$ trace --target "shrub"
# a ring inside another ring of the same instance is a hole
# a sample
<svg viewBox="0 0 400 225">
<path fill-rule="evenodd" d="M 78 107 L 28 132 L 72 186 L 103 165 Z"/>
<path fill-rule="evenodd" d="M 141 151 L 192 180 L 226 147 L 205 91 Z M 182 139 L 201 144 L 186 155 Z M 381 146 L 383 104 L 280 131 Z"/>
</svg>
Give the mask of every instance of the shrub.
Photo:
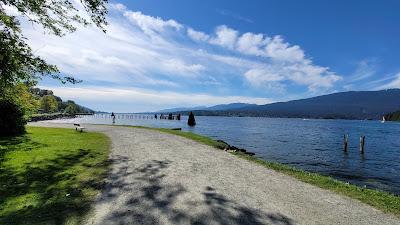
<svg viewBox="0 0 400 225">
<path fill-rule="evenodd" d="M 25 127 L 26 121 L 24 118 L 24 114 L 23 109 L 19 105 L 15 103 L 10 100 L 3 99 L 2 101 L 0 98 L 0 135 L 1 137 L 6 136 L 14 136 L 19 135 L 25 133 Z"/>
</svg>

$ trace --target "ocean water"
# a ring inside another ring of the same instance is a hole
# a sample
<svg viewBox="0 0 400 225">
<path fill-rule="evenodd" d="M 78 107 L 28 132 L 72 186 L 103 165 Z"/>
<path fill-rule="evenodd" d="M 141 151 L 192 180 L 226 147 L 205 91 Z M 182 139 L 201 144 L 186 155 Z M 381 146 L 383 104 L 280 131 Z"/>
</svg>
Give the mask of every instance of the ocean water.
<svg viewBox="0 0 400 225">
<path fill-rule="evenodd" d="M 218 117 L 196 116 L 197 125 L 193 127 L 186 126 L 187 117 L 183 116 L 181 121 L 172 120 L 155 120 L 153 115 L 121 115 L 117 115 L 116 124 L 135 125 L 169 128 L 181 128 L 185 131 L 189 131 L 225 141 L 231 144 L 255 153 L 257 157 L 285 164 L 309 171 L 328 175 L 340 180 L 361 186 L 388 191 L 395 194 L 400 195 L 400 123 L 394 122 L 382 123 L 379 121 L 341 120 L 299 119 L 244 117 Z M 107 115 L 97 115 L 93 116 L 82 116 L 78 118 L 52 121 L 57 122 L 111 124 L 113 120 Z M 359 139 L 361 135 L 366 136 L 365 143 L 365 154 L 359 154 Z M 343 134 L 349 134 L 349 145 L 347 153 L 343 151 Z"/>
</svg>

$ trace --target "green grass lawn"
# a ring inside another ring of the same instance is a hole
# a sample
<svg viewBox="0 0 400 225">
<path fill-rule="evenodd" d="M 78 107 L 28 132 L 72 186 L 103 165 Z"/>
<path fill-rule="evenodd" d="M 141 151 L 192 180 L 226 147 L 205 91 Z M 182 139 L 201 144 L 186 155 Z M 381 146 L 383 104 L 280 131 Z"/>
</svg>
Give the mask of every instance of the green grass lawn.
<svg viewBox="0 0 400 225">
<path fill-rule="evenodd" d="M 241 153 L 235 152 L 231 154 L 260 165 L 277 171 L 294 177 L 302 181 L 336 193 L 350 197 L 375 207 L 385 212 L 390 213 L 400 218 L 400 196 L 398 196 L 382 191 L 365 188 L 363 188 L 340 181 L 330 177 L 315 173 L 305 171 L 291 167 L 290 166 L 274 162 L 269 162 L 255 156 L 251 156 Z M 161 128 L 137 127 L 138 128 L 142 128 L 160 131 L 188 138 L 207 145 L 220 149 L 223 149 L 227 146 L 222 143 L 214 140 L 210 138 L 189 132 L 185 132 Z"/>
<path fill-rule="evenodd" d="M 76 224 L 81 223 L 91 204 L 102 185 L 108 168 L 109 139 L 104 135 L 99 133 L 80 133 L 70 129 L 48 128 L 28 127 L 26 135 L 15 138 L 0 138 L 0 224 Z"/>
</svg>

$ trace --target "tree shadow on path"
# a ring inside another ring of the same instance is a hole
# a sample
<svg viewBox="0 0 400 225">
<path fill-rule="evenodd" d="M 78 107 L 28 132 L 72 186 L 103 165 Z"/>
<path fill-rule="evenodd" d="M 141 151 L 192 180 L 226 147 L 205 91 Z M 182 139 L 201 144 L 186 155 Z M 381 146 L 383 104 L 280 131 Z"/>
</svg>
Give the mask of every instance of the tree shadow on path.
<svg viewBox="0 0 400 225">
<path fill-rule="evenodd" d="M 215 189 L 209 186 L 205 186 L 202 194 L 202 200 L 184 200 L 184 194 L 188 192 L 182 184 L 169 184 L 163 181 L 167 175 L 164 171 L 174 162 L 166 160 L 162 161 L 154 160 L 135 168 L 132 172 L 128 172 L 127 159 L 119 157 L 114 163 L 123 163 L 125 166 L 117 165 L 117 169 L 110 176 L 110 182 L 104 201 L 109 202 L 115 201 L 121 195 L 125 195 L 124 204 L 110 211 L 106 216 L 99 224 L 150 224 L 154 225 L 161 224 L 184 224 L 205 225 L 209 224 L 234 225 L 260 225 L 271 224 L 290 225 L 294 224 L 293 220 L 279 213 L 268 213 L 248 207 L 229 199 L 222 194 L 218 193 Z M 127 183 L 124 176 L 132 176 L 134 181 Z M 119 188 L 125 191 L 114 190 Z M 180 201 L 178 205 L 178 197 Z"/>
</svg>

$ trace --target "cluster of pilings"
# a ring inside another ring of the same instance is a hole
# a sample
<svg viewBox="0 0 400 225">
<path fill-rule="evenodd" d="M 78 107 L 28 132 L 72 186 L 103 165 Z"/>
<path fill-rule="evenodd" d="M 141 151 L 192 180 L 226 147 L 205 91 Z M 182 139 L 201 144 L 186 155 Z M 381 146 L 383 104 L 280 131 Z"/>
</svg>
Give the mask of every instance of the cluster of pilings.
<svg viewBox="0 0 400 225">
<path fill-rule="evenodd" d="M 361 154 L 364 154 L 365 146 L 365 136 L 360 136 L 359 150 Z M 345 134 L 347 135 L 344 135 L 343 140 L 343 150 L 344 152 L 348 152 L 349 135 Z"/>
<path fill-rule="evenodd" d="M 181 120 L 181 114 L 174 115 L 171 113 L 167 114 L 169 115 L 160 114 L 159 117 L 156 113 L 154 116 L 155 119 L 160 118 L 158 119 L 171 120 Z"/>
</svg>

